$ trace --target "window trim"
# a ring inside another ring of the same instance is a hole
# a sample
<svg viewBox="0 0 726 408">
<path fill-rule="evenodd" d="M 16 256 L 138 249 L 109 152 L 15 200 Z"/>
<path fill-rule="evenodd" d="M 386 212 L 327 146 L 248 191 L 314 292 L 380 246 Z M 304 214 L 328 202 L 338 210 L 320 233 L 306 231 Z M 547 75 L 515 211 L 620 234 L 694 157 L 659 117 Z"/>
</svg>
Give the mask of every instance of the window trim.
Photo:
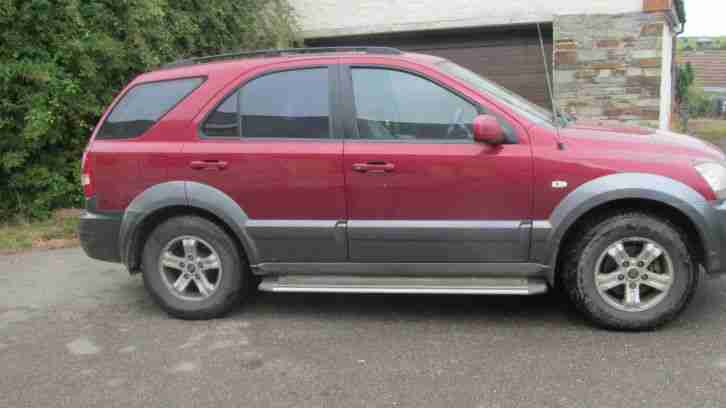
<svg viewBox="0 0 726 408">
<path fill-rule="evenodd" d="M 314 142 L 337 141 L 342 140 L 341 131 L 337 131 L 339 127 L 336 118 L 337 106 L 336 108 L 338 81 L 338 65 L 327 63 L 311 65 L 290 67 L 282 67 L 265 71 L 249 77 L 243 80 L 236 85 L 220 99 L 221 100 L 205 113 L 197 128 L 197 135 L 199 140 L 230 141 L 310 141 Z M 282 138 L 272 137 L 245 137 L 242 133 L 242 117 L 241 113 L 242 105 L 242 90 L 245 86 L 254 81 L 263 77 L 284 72 L 309 70 L 327 68 L 328 72 L 329 104 L 329 138 L 318 138 L 286 137 Z M 204 132 L 204 127 L 212 114 L 231 96 L 238 91 L 237 100 L 237 117 L 238 137 L 210 136 Z"/>
<path fill-rule="evenodd" d="M 123 140 L 131 140 L 139 138 L 143 136 L 152 130 L 171 112 L 177 108 L 180 104 L 186 100 L 203 85 L 207 82 L 209 76 L 203 75 L 196 75 L 194 76 L 185 76 L 173 78 L 141 82 L 137 83 L 125 90 L 122 94 L 118 96 L 113 106 L 109 109 L 108 113 L 100 124 L 97 131 L 94 136 L 94 140 L 104 141 Z M 118 106 L 126 97 L 131 91 L 141 86 L 167 82 L 187 80 L 200 79 L 201 81 L 196 87 L 192 89 L 171 107 L 160 115 L 155 121 L 153 125 L 137 136 L 120 138 L 104 138 L 99 136 L 103 127 L 111 117 Z"/>
<path fill-rule="evenodd" d="M 353 63 L 341 65 L 341 92 L 345 100 L 346 126 L 345 139 L 358 142 L 373 143 L 401 143 L 424 144 L 476 144 L 476 140 L 470 139 L 449 140 L 443 139 L 411 139 L 407 140 L 395 139 L 366 139 L 360 137 L 357 120 L 357 108 L 355 104 L 355 97 L 352 70 L 358 68 L 381 69 L 401 72 L 416 76 L 434 84 L 471 104 L 476 110 L 479 115 L 488 113 L 493 114 L 498 118 L 507 122 L 514 132 L 512 139 L 504 144 L 520 144 L 517 128 L 507 119 L 490 112 L 477 101 L 437 79 L 431 77 L 410 68 L 376 63 Z"/>
<path fill-rule="evenodd" d="M 220 107 L 231 97 L 241 89 L 237 86 L 235 89 L 228 93 L 204 115 L 203 120 L 198 123 L 197 130 L 198 135 L 201 139 L 224 140 L 237 140 L 241 139 L 241 127 L 240 106 L 240 94 L 237 95 L 236 102 L 236 106 L 237 126 L 238 134 L 236 137 L 218 136 L 210 136 L 205 132 L 204 128 L 211 117 L 217 110 Z"/>
</svg>

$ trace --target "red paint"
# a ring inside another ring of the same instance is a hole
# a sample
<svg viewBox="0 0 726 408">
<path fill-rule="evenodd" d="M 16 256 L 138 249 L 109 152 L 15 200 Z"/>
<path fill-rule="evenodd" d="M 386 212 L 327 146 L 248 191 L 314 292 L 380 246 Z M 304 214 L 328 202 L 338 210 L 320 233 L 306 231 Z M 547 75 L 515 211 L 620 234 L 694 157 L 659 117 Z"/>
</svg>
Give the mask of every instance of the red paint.
<svg viewBox="0 0 726 408">
<path fill-rule="evenodd" d="M 532 129 L 535 177 L 535 202 L 533 212 L 534 219 L 548 219 L 551 212 L 568 193 L 590 180 L 613 173 L 647 173 L 659 175 L 676 180 L 688 185 L 709 200 L 715 200 L 715 195 L 700 175 L 693 169 L 692 162 L 703 160 L 724 160 L 724 154 L 717 149 L 695 138 L 664 132 L 621 133 L 620 129 L 584 127 L 572 125 L 560 130 L 561 138 L 566 147 L 563 151 L 556 147 L 554 130 L 540 128 Z M 552 180 L 566 180 L 569 186 L 563 190 L 551 189 Z"/>
<path fill-rule="evenodd" d="M 530 216 L 532 171 L 530 150 L 527 144 L 494 146 L 483 144 L 374 143 L 346 141 L 344 161 L 346 170 L 347 192 L 350 219 L 447 220 L 527 220 Z M 394 164 L 396 169 L 385 174 L 360 173 L 352 170 L 354 163 L 377 161 Z"/>
<path fill-rule="evenodd" d="M 504 130 L 495 117 L 490 115 L 479 115 L 474 118 L 472 126 L 475 141 L 495 145 L 502 144 L 504 141 Z"/>
<path fill-rule="evenodd" d="M 436 58 L 412 54 L 385 56 L 347 53 L 321 56 L 301 56 L 239 60 L 152 72 L 136 78 L 128 87 L 144 82 L 184 77 L 205 76 L 208 80 L 143 135 L 135 139 L 90 141 L 83 169 L 93 175 L 92 191 L 86 193 L 96 195 L 100 210 L 122 210 L 139 194 L 155 184 L 175 180 L 188 180 L 206 183 L 227 193 L 254 219 L 311 219 L 506 220 L 547 219 L 564 196 L 589 180 L 616 172 L 638 172 L 662 175 L 689 185 L 709 200 L 715 199 L 713 192 L 691 165 L 697 160 L 724 160 L 724 155 L 716 148 L 694 138 L 624 126 L 571 125 L 561 130 L 560 136 L 565 148 L 557 148 L 555 128 L 534 125 L 501 102 L 479 94 L 461 82 L 440 72 L 434 64 Z M 456 90 L 512 124 L 519 140 L 519 144 L 494 146 L 481 143 L 458 144 L 343 141 L 341 134 L 337 140 L 268 139 L 225 140 L 200 139 L 196 129 L 209 111 L 236 87 L 255 76 L 275 69 L 337 63 L 362 65 L 375 64 L 401 68 L 417 72 Z M 224 161 L 222 166 L 199 166 L 191 162 Z M 568 181 L 567 189 L 552 189 L 554 180 Z"/>
<path fill-rule="evenodd" d="M 342 141 L 259 140 L 249 139 L 244 141 L 207 140 L 200 143 L 184 143 L 184 152 L 174 159 L 174 173 L 179 179 L 199 182 L 210 185 L 224 192 L 240 204 L 249 217 L 255 219 L 345 219 L 344 179 L 342 172 Z M 225 170 L 193 170 L 188 163 L 196 160 L 220 160 L 230 163 Z"/>
</svg>

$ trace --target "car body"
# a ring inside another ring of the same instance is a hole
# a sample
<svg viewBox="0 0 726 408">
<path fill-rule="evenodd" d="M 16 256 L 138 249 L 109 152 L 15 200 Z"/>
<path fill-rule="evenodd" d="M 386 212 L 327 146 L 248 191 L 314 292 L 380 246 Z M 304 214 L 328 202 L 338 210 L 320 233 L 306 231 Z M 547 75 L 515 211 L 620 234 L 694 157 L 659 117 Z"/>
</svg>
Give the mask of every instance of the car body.
<svg viewBox="0 0 726 408">
<path fill-rule="evenodd" d="M 177 217 L 198 217 L 219 227 L 235 246 L 240 268 L 263 279 L 259 289 L 280 292 L 535 294 L 559 285 L 567 255 L 591 220 L 611 219 L 617 214 L 640 214 L 672 227 L 688 250 L 687 268 L 704 268 L 709 275 L 720 275 L 726 267 L 726 205 L 721 198 L 726 159 L 720 149 L 692 137 L 631 126 L 563 121 L 443 59 L 382 48 L 362 48 L 297 52 L 269 52 L 218 61 L 203 60 L 142 74 L 131 82 L 103 116 L 84 154 L 83 175 L 87 206 L 79 229 L 84 250 L 93 258 L 124 263 L 131 272 L 145 271 L 144 251 L 154 231 Z M 661 318 L 629 325 L 626 313 L 618 326 L 596 321 L 606 326 L 638 329 L 662 324 Z M 163 112 L 133 107 L 159 98 Z M 159 299 L 178 317 L 211 317 L 207 314 L 187 314 Z M 193 306 L 199 299 L 181 299 Z"/>
</svg>

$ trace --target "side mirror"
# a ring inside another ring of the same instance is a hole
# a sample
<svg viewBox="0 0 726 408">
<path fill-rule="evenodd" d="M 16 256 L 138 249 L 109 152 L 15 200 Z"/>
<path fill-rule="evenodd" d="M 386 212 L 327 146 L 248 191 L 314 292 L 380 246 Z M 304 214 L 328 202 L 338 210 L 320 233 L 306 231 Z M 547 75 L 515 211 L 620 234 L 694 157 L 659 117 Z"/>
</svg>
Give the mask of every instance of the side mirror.
<svg viewBox="0 0 726 408">
<path fill-rule="evenodd" d="M 498 121 L 497 118 L 491 115 L 479 115 L 474 118 L 473 125 L 473 133 L 475 141 L 492 145 L 499 145 L 505 143 L 505 137 L 504 130 Z"/>
</svg>

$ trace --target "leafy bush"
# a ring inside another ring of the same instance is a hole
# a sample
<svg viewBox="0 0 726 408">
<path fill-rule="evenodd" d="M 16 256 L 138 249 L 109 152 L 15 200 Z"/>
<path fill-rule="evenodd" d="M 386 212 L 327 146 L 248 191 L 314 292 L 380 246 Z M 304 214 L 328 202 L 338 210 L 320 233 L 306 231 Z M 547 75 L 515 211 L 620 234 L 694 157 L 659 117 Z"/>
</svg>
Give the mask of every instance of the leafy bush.
<svg viewBox="0 0 726 408">
<path fill-rule="evenodd" d="M 79 164 L 81 153 L 102 111 L 129 80 L 137 74 L 178 58 L 220 52 L 227 50 L 284 46 L 294 40 L 295 27 L 293 11 L 284 0 L 0 0 L 0 186 L 0 221 L 18 217 L 45 218 L 55 208 L 82 205 L 82 197 L 79 184 Z"/>
<path fill-rule="evenodd" d="M 691 86 L 688 91 L 688 103 L 690 116 L 694 118 L 701 118 L 709 116 L 715 113 L 715 105 L 711 97 L 706 94 L 702 87 L 698 86 Z"/>
<path fill-rule="evenodd" d="M 689 62 L 684 65 L 678 65 L 676 73 L 676 98 L 679 103 L 688 99 L 688 92 L 695 80 L 695 73 L 693 69 L 692 64 Z"/>
</svg>

